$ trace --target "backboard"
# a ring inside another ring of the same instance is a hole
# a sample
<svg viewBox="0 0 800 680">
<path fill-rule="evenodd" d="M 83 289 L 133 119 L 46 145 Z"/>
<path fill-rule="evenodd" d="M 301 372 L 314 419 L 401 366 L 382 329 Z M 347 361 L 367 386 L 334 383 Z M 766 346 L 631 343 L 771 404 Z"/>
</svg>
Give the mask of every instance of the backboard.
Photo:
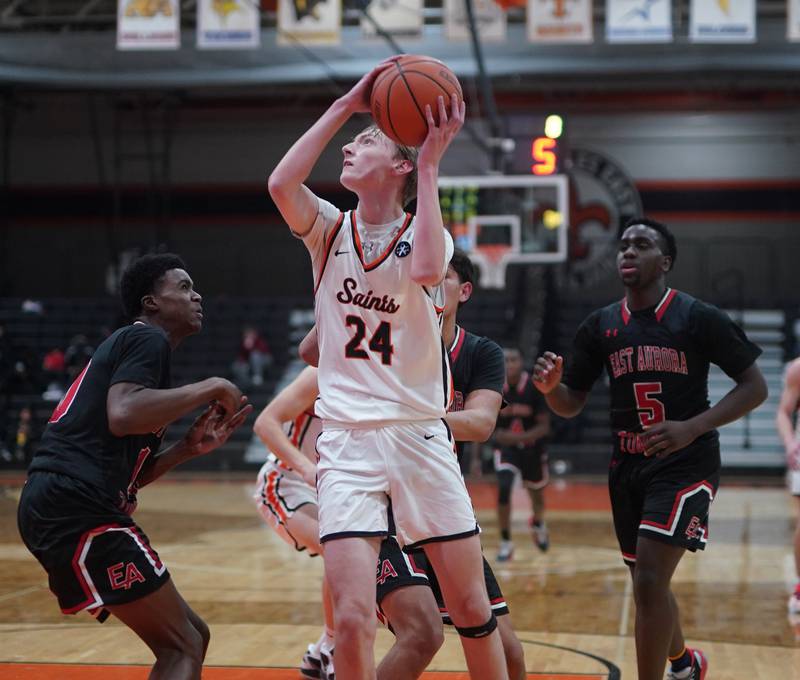
<svg viewBox="0 0 800 680">
<path fill-rule="evenodd" d="M 439 177 L 439 194 L 444 223 L 451 233 L 456 246 L 466 251 L 480 270 L 480 283 L 482 287 L 504 288 L 507 265 L 514 263 L 552 263 L 565 261 L 567 257 L 567 231 L 569 219 L 568 182 L 566 175 L 537 176 L 529 175 L 488 175 L 484 176 Z"/>
</svg>

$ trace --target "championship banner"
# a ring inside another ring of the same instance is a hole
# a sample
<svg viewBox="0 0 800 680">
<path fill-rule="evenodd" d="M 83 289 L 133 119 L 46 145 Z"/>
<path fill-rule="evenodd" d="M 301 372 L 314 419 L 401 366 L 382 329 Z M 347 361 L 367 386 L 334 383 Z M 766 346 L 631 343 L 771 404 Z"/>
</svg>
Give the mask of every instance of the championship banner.
<svg viewBox="0 0 800 680">
<path fill-rule="evenodd" d="M 342 17 L 341 0 L 278 0 L 278 20 L 277 45 L 292 45 L 296 43 L 311 44 L 339 44 Z"/>
<path fill-rule="evenodd" d="M 527 0 L 527 37 L 529 42 L 569 43 L 588 43 L 593 41 L 592 0 Z"/>
<path fill-rule="evenodd" d="M 606 40 L 611 43 L 661 43 L 673 41 L 672 16 L 672 0 L 606 0 Z"/>
<path fill-rule="evenodd" d="M 260 11 L 256 0 L 197 0 L 197 47 L 201 49 L 233 49 L 258 47 L 260 43 Z"/>
<path fill-rule="evenodd" d="M 368 14 L 381 29 L 392 35 L 411 36 L 418 36 L 422 33 L 423 21 L 423 0 L 372 0 L 367 8 Z M 373 36 L 377 33 L 375 25 L 362 15 L 360 22 L 362 33 L 366 36 Z"/>
<path fill-rule="evenodd" d="M 756 38 L 756 0 L 692 0 L 691 4 L 690 29 L 689 38 L 694 42 L 729 42 L 733 43 L 744 42 L 754 42 Z"/>
<path fill-rule="evenodd" d="M 178 0 L 118 0 L 117 50 L 143 50 L 176 49 L 180 47 L 180 6 Z"/>
<path fill-rule="evenodd" d="M 506 15 L 502 8 L 492 0 L 473 0 L 473 9 L 476 26 L 481 40 L 496 42 L 506 40 Z M 470 39 L 470 34 L 464 0 L 444 0 L 444 26 L 447 39 L 455 41 L 462 41 Z"/>
<path fill-rule="evenodd" d="M 787 8 L 787 37 L 789 41 L 800 41 L 800 0 L 787 0 L 788 7 Z"/>
</svg>

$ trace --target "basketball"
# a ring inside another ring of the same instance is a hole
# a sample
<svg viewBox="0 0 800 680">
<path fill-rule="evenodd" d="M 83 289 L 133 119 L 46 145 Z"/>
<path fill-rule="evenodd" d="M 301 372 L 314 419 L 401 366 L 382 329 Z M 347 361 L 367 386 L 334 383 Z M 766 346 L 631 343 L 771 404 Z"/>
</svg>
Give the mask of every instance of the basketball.
<svg viewBox="0 0 800 680">
<path fill-rule="evenodd" d="M 451 107 L 451 95 L 455 92 L 460 103 L 463 99 L 462 89 L 456 75 L 441 61 L 423 55 L 403 55 L 395 61 L 393 65 L 378 77 L 373 86 L 370 103 L 372 115 L 379 128 L 395 142 L 407 146 L 418 146 L 422 144 L 427 134 L 428 127 L 425 112 L 426 105 L 430 105 L 434 118 L 438 123 L 438 97 L 442 95 L 449 114 Z"/>
</svg>

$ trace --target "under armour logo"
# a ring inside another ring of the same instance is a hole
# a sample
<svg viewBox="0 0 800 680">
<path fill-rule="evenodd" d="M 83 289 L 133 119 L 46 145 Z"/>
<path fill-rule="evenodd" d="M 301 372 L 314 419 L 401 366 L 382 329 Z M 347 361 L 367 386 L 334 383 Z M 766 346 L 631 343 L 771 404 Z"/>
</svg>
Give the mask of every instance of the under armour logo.
<svg viewBox="0 0 800 680">
<path fill-rule="evenodd" d="M 411 248 L 410 244 L 406 241 L 402 241 L 395 247 L 395 255 L 400 258 L 405 257 L 410 254 Z"/>
<path fill-rule="evenodd" d="M 605 336 L 608 337 L 617 337 L 618 333 L 618 329 L 614 328 L 615 329 L 606 329 L 605 332 Z"/>
</svg>

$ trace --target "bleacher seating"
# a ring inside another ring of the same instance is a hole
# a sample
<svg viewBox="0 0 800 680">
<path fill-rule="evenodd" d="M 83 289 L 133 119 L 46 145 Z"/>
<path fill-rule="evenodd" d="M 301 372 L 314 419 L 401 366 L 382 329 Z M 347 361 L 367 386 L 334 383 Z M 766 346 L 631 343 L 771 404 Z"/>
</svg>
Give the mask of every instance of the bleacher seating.
<svg viewBox="0 0 800 680">
<path fill-rule="evenodd" d="M 44 386 L 39 370 L 43 355 L 54 346 L 65 349 L 74 335 L 84 333 L 95 348 L 108 333 L 123 322 L 119 304 L 113 297 L 78 299 L 50 298 L 41 300 L 42 314 L 23 312 L 20 298 L 0 298 L 0 321 L 16 355 L 24 358 L 32 370 L 35 384 L 23 392 L 16 391 L 5 398 L 0 394 L 0 438 L 12 435 L 19 417 L 19 410 L 27 404 L 33 407 L 37 429 L 42 429 L 56 404 L 41 397 Z M 172 381 L 177 386 L 215 375 L 231 378 L 230 367 L 237 354 L 243 326 L 248 324 L 256 327 L 268 342 L 275 360 L 263 384 L 246 390 L 252 403 L 259 409 L 267 402 L 290 352 L 288 321 L 290 310 L 298 305 L 297 299 L 232 298 L 204 298 L 204 329 L 200 334 L 186 339 L 174 354 Z M 234 435 L 222 452 L 208 459 L 198 459 L 188 465 L 195 467 L 234 467 L 241 463 L 253 417 Z M 193 418 L 186 417 L 168 429 L 165 441 L 167 445 L 182 434 Z"/>
</svg>

